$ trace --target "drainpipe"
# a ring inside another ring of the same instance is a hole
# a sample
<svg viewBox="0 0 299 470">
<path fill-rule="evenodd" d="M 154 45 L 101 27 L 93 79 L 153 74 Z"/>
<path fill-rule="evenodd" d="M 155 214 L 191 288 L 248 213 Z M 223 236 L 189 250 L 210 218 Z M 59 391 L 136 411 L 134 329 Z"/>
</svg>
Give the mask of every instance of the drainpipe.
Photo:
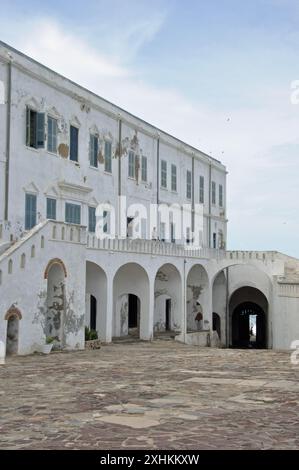
<svg viewBox="0 0 299 470">
<path fill-rule="evenodd" d="M 209 167 L 209 208 L 208 225 L 208 247 L 211 248 L 211 178 L 212 166 L 210 162 Z"/>
<path fill-rule="evenodd" d="M 160 139 L 158 135 L 157 142 L 157 205 L 159 205 L 159 198 L 160 186 L 159 188 L 160 180 Z"/>
<path fill-rule="evenodd" d="M 187 262 L 185 258 L 184 259 L 183 276 L 184 288 L 183 295 L 184 307 L 183 311 L 184 315 L 184 323 L 183 328 L 184 326 L 184 332 L 183 339 L 184 343 L 186 343 L 187 325 L 187 317 L 186 298 L 186 262 Z"/>
<path fill-rule="evenodd" d="M 122 147 L 121 143 L 122 135 L 122 121 L 119 115 L 119 125 L 118 146 L 118 154 L 119 152 L 118 161 L 118 237 L 120 237 L 121 231 L 121 211 L 120 200 L 122 192 L 121 183 L 121 161 Z"/>
<path fill-rule="evenodd" d="M 229 269 L 228 267 L 225 269 L 226 273 L 226 316 L 226 346 L 228 349 L 230 343 L 229 332 L 230 331 L 229 324 Z"/>
<path fill-rule="evenodd" d="M 192 188 L 192 198 L 191 202 L 192 206 L 192 211 L 191 228 L 191 232 L 194 233 L 195 222 L 194 217 L 195 219 L 195 208 L 194 191 L 194 155 L 192 158 L 192 182 L 191 180 Z"/>
<path fill-rule="evenodd" d="M 7 113 L 6 136 L 6 153 L 5 176 L 5 199 L 4 216 L 4 220 L 8 221 L 8 208 L 9 186 L 9 179 L 10 157 L 10 149 L 11 127 L 11 99 L 12 77 L 12 65 L 10 61 L 8 64 L 7 93 Z"/>
</svg>

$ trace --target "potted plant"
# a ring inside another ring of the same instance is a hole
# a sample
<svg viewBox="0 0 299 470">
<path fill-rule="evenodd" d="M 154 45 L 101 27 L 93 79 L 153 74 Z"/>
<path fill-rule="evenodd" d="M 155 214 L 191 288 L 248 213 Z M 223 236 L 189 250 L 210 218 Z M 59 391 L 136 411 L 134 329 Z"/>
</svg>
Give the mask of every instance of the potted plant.
<svg viewBox="0 0 299 470">
<path fill-rule="evenodd" d="M 53 347 L 53 344 L 56 338 L 55 337 L 47 336 L 46 338 L 46 342 L 42 347 L 42 353 L 47 354 L 49 354 L 51 351 Z"/>
</svg>

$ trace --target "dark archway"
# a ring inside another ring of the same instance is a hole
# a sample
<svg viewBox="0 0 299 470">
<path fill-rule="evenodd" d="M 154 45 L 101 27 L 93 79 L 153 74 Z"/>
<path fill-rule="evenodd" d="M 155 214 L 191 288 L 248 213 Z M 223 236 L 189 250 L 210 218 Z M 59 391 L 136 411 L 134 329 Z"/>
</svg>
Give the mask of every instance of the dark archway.
<svg viewBox="0 0 299 470">
<path fill-rule="evenodd" d="M 216 331 L 218 335 L 219 339 L 221 339 L 221 321 L 220 317 L 217 313 L 213 312 L 213 331 Z"/>
<path fill-rule="evenodd" d="M 13 355 L 18 353 L 19 328 L 19 319 L 17 315 L 10 315 L 7 321 L 7 327 L 6 348 L 6 354 L 9 355 Z"/>
<path fill-rule="evenodd" d="M 139 299 L 136 295 L 130 294 L 128 296 L 128 329 L 129 335 L 136 335 L 139 337 L 140 315 L 140 303 Z"/>
<path fill-rule="evenodd" d="M 245 302 L 240 304 L 234 309 L 232 317 L 232 346 L 240 348 L 266 348 L 266 314 L 260 306 L 253 302 Z"/>
<path fill-rule="evenodd" d="M 97 300 L 95 296 L 91 295 L 90 296 L 90 329 L 96 331 L 97 329 Z"/>
</svg>

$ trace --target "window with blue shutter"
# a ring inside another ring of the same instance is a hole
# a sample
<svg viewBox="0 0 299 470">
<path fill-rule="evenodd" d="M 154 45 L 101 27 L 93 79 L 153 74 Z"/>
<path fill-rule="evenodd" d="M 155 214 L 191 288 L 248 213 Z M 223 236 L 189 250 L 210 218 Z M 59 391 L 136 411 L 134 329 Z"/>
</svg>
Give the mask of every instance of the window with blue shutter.
<svg viewBox="0 0 299 470">
<path fill-rule="evenodd" d="M 79 129 L 76 127 L 71 125 L 70 128 L 70 160 L 78 162 L 78 143 Z"/>
<path fill-rule="evenodd" d="M 141 161 L 142 165 L 141 178 L 143 182 L 147 182 L 147 157 L 143 156 L 142 157 L 142 163 Z"/>
<path fill-rule="evenodd" d="M 192 195 L 192 176 L 191 171 L 187 170 L 186 185 L 186 195 L 187 199 L 191 199 Z"/>
<path fill-rule="evenodd" d="M 96 208 L 92 207 L 89 207 L 89 219 L 88 224 L 89 228 L 89 232 L 94 233 L 96 228 Z"/>
<path fill-rule="evenodd" d="M 171 167 L 171 190 L 175 192 L 177 191 L 177 169 L 176 165 L 172 164 Z"/>
<path fill-rule="evenodd" d="M 25 197 L 25 230 L 30 230 L 36 225 L 37 215 L 37 196 L 32 194 L 26 194 Z"/>
<path fill-rule="evenodd" d="M 56 220 L 56 199 L 51 198 L 47 198 L 47 219 Z"/>
<path fill-rule="evenodd" d="M 65 221 L 68 223 L 76 224 L 80 225 L 81 221 L 81 206 L 76 204 L 68 203 L 66 203 L 65 206 Z"/>
<path fill-rule="evenodd" d="M 167 188 L 167 162 L 165 160 L 161 160 L 161 187 L 166 188 Z"/>
<path fill-rule="evenodd" d="M 45 138 L 45 113 L 39 113 L 27 107 L 26 112 L 26 145 L 33 148 L 44 148 Z"/>
<path fill-rule="evenodd" d="M 50 152 L 56 153 L 57 151 L 57 120 L 49 116 L 48 117 L 48 125 L 47 144 L 47 150 Z"/>
<path fill-rule="evenodd" d="M 131 178 L 135 178 L 135 155 L 133 151 L 129 151 L 128 169 L 128 176 Z"/>
<path fill-rule="evenodd" d="M 90 165 L 93 167 L 97 168 L 98 166 L 98 140 L 97 136 L 91 134 L 90 137 Z"/>
<path fill-rule="evenodd" d="M 204 177 L 202 176 L 200 176 L 199 194 L 199 201 L 202 205 L 204 202 Z"/>
<path fill-rule="evenodd" d="M 105 143 L 105 171 L 111 173 L 112 171 L 112 146 L 111 142 L 107 141 Z"/>
<path fill-rule="evenodd" d="M 212 182 L 212 204 L 215 205 L 216 203 L 216 184 L 213 180 Z"/>
<path fill-rule="evenodd" d="M 221 185 L 219 185 L 219 206 L 222 207 L 223 207 L 223 186 Z"/>
</svg>

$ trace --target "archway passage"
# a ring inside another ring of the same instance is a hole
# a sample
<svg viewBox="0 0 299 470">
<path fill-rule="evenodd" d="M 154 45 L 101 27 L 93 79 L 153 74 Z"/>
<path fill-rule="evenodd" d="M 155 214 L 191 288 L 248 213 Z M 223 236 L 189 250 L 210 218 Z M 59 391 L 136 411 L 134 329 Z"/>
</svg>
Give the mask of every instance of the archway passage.
<svg viewBox="0 0 299 470">
<path fill-rule="evenodd" d="M 8 318 L 7 322 L 7 326 L 6 347 L 6 355 L 10 355 L 17 354 L 18 352 L 18 347 L 19 325 L 19 318 L 15 315 L 13 315 Z"/>
<path fill-rule="evenodd" d="M 113 337 L 116 338 L 131 336 L 145 340 L 150 339 L 149 324 L 149 281 L 148 276 L 144 268 L 136 263 L 127 263 L 119 268 L 114 277 L 113 284 L 114 307 L 113 330 Z"/>
<path fill-rule="evenodd" d="M 99 337 L 102 341 L 106 341 L 107 303 L 107 276 L 103 269 L 95 263 L 87 261 L 86 266 L 86 303 L 85 326 L 92 330 L 97 331 Z"/>
<path fill-rule="evenodd" d="M 95 296 L 91 295 L 90 296 L 90 329 L 94 331 L 96 331 L 97 327 L 97 300 Z"/>
<path fill-rule="evenodd" d="M 232 347 L 249 348 L 266 348 L 266 315 L 262 308 L 258 305 L 252 302 L 245 302 L 237 306 L 233 312 L 232 323 Z"/>
<path fill-rule="evenodd" d="M 165 333 L 168 336 L 173 337 L 181 331 L 182 319 L 182 288 L 181 277 L 177 267 L 169 263 L 167 263 L 160 267 L 156 274 L 155 283 L 155 295 L 154 318 L 154 335 L 157 337 L 164 336 Z"/>
<path fill-rule="evenodd" d="M 221 340 L 221 319 L 219 315 L 218 314 L 214 312 L 213 315 L 213 331 L 216 331 L 220 340 Z"/>
</svg>

